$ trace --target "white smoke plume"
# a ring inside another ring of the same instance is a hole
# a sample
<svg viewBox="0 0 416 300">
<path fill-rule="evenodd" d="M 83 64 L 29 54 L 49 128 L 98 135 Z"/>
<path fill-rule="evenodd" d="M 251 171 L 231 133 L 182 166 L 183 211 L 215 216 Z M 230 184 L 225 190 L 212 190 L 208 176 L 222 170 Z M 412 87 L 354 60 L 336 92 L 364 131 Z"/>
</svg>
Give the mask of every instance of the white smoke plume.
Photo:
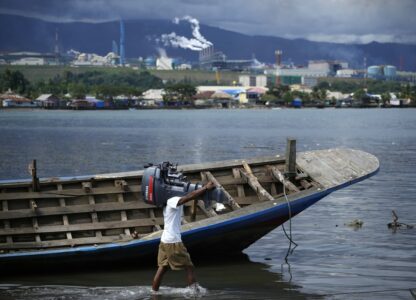
<svg viewBox="0 0 416 300">
<path fill-rule="evenodd" d="M 213 44 L 204 37 L 202 35 L 200 32 L 200 26 L 198 20 L 189 16 L 185 16 L 181 18 L 176 18 L 172 21 L 176 24 L 179 24 L 180 21 L 186 21 L 190 23 L 192 28 L 192 32 L 193 38 L 188 38 L 183 36 L 179 36 L 174 32 L 167 34 L 162 34 L 161 39 L 165 46 L 171 46 L 176 48 L 179 47 L 196 51 L 200 51 L 213 45 Z"/>
<path fill-rule="evenodd" d="M 158 52 L 159 56 L 159 57 L 163 58 L 167 58 L 168 57 L 165 49 L 159 47 L 157 48 L 156 48 Z"/>
</svg>

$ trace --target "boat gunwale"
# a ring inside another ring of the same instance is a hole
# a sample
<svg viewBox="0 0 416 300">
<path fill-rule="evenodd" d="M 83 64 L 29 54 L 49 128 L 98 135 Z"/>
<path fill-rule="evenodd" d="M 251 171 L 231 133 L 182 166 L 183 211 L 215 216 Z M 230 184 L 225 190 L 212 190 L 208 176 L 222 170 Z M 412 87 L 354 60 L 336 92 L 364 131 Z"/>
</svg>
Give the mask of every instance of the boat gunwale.
<svg viewBox="0 0 416 300">
<path fill-rule="evenodd" d="M 278 154 L 274 156 L 263 156 L 252 158 L 244 158 L 211 162 L 203 163 L 198 163 L 179 165 L 181 171 L 185 173 L 204 171 L 215 171 L 241 166 L 243 161 L 244 161 L 253 166 L 268 164 L 277 164 L 285 162 L 285 158 Z M 144 170 L 131 171 L 110 173 L 105 173 L 93 175 L 80 175 L 74 176 L 52 177 L 45 177 L 39 178 L 40 184 L 52 184 L 63 183 L 67 184 L 80 182 L 81 181 L 91 180 L 102 181 L 123 178 L 130 179 L 128 178 L 142 177 Z M 22 185 L 31 185 L 31 179 L 27 178 L 25 179 L 20 179 L 0 180 L 0 188 L 9 188 L 18 187 Z"/>
</svg>

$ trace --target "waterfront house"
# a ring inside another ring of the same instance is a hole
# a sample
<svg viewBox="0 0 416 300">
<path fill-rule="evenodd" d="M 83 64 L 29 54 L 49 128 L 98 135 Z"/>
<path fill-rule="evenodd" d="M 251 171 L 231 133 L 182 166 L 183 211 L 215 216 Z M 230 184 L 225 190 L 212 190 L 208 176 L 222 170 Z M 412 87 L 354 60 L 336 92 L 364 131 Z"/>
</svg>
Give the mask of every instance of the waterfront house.
<svg viewBox="0 0 416 300">
<path fill-rule="evenodd" d="M 37 103 L 36 102 L 22 96 L 18 94 L 14 93 L 9 89 L 8 91 L 2 94 L 0 94 L 0 107 L 37 107 Z"/>
<path fill-rule="evenodd" d="M 36 98 L 36 101 L 41 105 L 38 105 L 44 108 L 58 108 L 65 107 L 66 101 L 60 99 L 60 98 L 53 94 L 43 94 Z"/>
<path fill-rule="evenodd" d="M 105 107 L 105 101 L 98 99 L 93 96 L 88 96 L 88 94 L 85 98 L 85 100 L 89 103 L 92 108 L 100 109 Z"/>
<path fill-rule="evenodd" d="M 194 105 L 198 107 L 211 106 L 214 104 L 214 100 L 213 100 L 212 96 L 214 93 L 214 91 L 205 91 L 203 92 L 198 93 L 193 97 L 194 101 Z"/>
<path fill-rule="evenodd" d="M 163 104 L 163 96 L 165 95 L 165 91 L 162 89 L 150 89 L 146 91 L 139 97 L 140 101 L 138 105 L 147 107 L 162 106 Z"/>
</svg>

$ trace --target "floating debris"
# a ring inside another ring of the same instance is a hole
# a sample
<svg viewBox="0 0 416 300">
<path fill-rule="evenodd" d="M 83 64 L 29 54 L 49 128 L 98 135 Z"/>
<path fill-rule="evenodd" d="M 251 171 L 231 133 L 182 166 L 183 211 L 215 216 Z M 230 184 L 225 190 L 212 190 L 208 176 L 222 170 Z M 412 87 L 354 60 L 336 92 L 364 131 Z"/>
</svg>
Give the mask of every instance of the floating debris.
<svg viewBox="0 0 416 300">
<path fill-rule="evenodd" d="M 364 222 L 362 220 L 358 219 L 354 219 L 354 220 L 348 223 L 343 224 L 350 227 L 358 228 L 361 228 L 363 226 Z"/>
<path fill-rule="evenodd" d="M 398 222 L 398 217 L 395 211 L 393 209 L 392 212 L 393 222 L 387 224 L 387 226 L 389 229 L 393 229 L 394 231 L 397 229 L 413 229 L 414 227 L 414 225 L 407 224 Z"/>
</svg>

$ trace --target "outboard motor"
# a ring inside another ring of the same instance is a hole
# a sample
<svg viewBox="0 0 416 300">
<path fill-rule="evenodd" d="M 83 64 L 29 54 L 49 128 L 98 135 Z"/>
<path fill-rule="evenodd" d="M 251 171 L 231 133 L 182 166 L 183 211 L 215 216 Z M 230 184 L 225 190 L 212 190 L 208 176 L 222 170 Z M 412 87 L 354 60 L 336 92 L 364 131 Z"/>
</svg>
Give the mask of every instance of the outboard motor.
<svg viewBox="0 0 416 300">
<path fill-rule="evenodd" d="M 155 205 L 159 207 L 163 207 L 169 198 L 176 196 L 181 197 L 189 193 L 202 187 L 202 184 L 198 183 L 194 184 L 190 183 L 187 179 L 181 172 L 177 171 L 177 165 L 175 166 L 169 162 L 163 162 L 162 164 L 156 165 L 149 164 L 145 166 L 145 170 L 143 175 L 141 187 L 143 198 L 146 203 Z M 221 189 L 215 188 L 204 193 L 203 199 L 206 207 L 211 206 L 211 201 L 215 201 L 219 203 L 223 203 L 227 200 L 224 193 Z"/>
</svg>

